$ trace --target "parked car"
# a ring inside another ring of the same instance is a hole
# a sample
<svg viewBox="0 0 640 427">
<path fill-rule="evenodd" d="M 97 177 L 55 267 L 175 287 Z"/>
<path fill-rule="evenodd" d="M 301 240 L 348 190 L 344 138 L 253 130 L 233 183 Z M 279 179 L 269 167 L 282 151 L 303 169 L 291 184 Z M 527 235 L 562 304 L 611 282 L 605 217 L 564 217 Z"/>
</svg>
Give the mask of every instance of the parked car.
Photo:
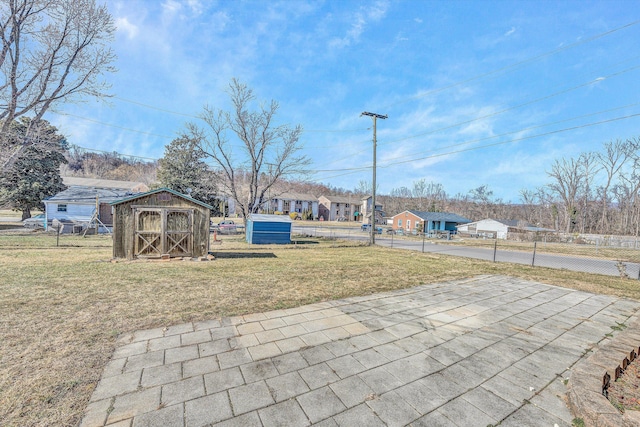
<svg viewBox="0 0 640 427">
<path fill-rule="evenodd" d="M 222 220 L 218 225 L 218 231 L 222 234 L 236 234 L 237 232 L 237 226 L 233 220 Z"/>
<path fill-rule="evenodd" d="M 24 220 L 22 225 L 26 228 L 34 228 L 32 229 L 40 228 L 44 228 L 45 220 L 45 214 L 39 214 L 37 215 L 32 217 Z"/>
<path fill-rule="evenodd" d="M 362 224 L 361 226 L 361 230 L 364 231 L 369 232 L 371 229 L 371 224 Z M 375 232 L 376 230 L 376 234 L 382 234 L 382 227 L 376 227 Z"/>
</svg>

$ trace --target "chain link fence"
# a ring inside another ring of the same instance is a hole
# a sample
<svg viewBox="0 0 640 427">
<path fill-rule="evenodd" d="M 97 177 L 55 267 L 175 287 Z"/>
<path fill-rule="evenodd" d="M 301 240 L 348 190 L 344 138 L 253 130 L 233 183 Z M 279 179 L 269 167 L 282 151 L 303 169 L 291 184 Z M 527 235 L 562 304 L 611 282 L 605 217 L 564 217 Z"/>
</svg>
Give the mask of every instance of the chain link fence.
<svg viewBox="0 0 640 427">
<path fill-rule="evenodd" d="M 640 281 L 640 239 L 634 237 L 566 234 L 540 235 L 526 235 L 527 240 L 519 240 L 526 236 L 517 236 L 518 240 L 497 239 L 492 236 L 465 237 L 445 234 L 437 235 L 399 235 L 387 233 L 385 228 L 375 236 L 376 244 L 388 247 L 435 253 L 500 262 L 505 262 L 621 277 Z M 369 232 L 352 227 L 313 226 L 315 227 L 294 227 L 294 233 L 318 237 L 352 239 L 366 241 L 370 239 Z"/>
</svg>

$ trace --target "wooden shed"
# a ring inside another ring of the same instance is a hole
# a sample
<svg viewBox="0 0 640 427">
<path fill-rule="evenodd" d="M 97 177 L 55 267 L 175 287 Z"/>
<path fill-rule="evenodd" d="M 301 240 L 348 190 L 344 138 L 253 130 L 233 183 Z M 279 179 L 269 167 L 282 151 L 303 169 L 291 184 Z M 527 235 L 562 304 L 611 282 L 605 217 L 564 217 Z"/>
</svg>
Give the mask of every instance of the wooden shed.
<svg viewBox="0 0 640 427">
<path fill-rule="evenodd" d="M 176 257 L 194 257 L 207 256 L 209 249 L 209 227 L 211 206 L 170 189 L 161 188 L 110 203 L 114 210 L 113 221 L 113 258 L 159 258 L 163 256 Z"/>
<path fill-rule="evenodd" d="M 291 218 L 287 215 L 252 214 L 249 218 L 246 225 L 246 241 L 251 244 L 287 244 L 291 243 L 291 238 L 292 222 Z"/>
</svg>

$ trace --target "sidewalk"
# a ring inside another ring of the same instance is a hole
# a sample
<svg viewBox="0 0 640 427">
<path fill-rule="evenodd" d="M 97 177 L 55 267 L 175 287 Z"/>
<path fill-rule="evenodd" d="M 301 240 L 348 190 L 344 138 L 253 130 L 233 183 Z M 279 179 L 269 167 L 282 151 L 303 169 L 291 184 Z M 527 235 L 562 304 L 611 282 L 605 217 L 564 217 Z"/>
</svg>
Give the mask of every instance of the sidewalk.
<svg viewBox="0 0 640 427">
<path fill-rule="evenodd" d="M 135 332 L 122 337 L 87 406 L 81 426 L 276 426 L 354 426 L 489 426 L 570 426 L 572 417 L 565 403 L 566 383 L 572 368 L 597 343 L 610 340 L 612 327 L 636 317 L 640 303 L 501 276 L 483 276 L 475 278 L 420 286 L 404 290 L 314 304 L 297 308 Z"/>
</svg>

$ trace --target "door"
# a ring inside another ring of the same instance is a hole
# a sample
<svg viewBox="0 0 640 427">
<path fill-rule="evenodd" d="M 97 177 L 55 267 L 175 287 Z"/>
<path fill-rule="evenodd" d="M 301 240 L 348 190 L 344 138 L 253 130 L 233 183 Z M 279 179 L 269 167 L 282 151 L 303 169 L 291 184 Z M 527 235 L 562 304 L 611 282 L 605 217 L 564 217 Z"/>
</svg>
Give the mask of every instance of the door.
<svg viewBox="0 0 640 427">
<path fill-rule="evenodd" d="M 136 210 L 135 215 L 135 256 L 150 257 L 158 257 L 162 255 L 162 217 L 162 213 L 160 209 L 152 210 L 148 209 L 146 210 Z"/>
<path fill-rule="evenodd" d="M 166 227 L 164 231 L 165 235 L 165 251 L 162 253 L 168 253 L 171 257 L 180 256 L 191 256 L 193 252 L 192 212 L 188 211 L 166 211 Z"/>
<path fill-rule="evenodd" d="M 168 254 L 172 257 L 193 256 L 193 210 L 189 209 L 161 208 L 136 208 L 135 213 L 135 257 L 159 257 L 164 254 Z"/>
</svg>

